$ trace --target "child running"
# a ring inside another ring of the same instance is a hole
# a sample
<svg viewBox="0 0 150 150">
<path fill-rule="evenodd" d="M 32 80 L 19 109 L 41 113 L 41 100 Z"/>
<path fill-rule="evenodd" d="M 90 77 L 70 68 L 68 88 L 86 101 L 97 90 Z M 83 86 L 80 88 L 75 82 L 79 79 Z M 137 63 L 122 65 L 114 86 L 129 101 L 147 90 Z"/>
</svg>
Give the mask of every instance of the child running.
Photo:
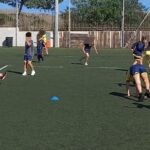
<svg viewBox="0 0 150 150">
<path fill-rule="evenodd" d="M 31 76 L 34 76 L 35 75 L 35 71 L 33 65 L 32 64 L 32 60 L 34 51 L 33 46 L 33 40 L 31 38 L 31 32 L 27 32 L 26 35 L 25 47 L 24 60 L 24 71 L 22 75 L 24 76 L 28 75 L 27 74 L 28 65 L 31 69 Z"/>
<path fill-rule="evenodd" d="M 93 47 L 97 55 L 98 53 L 98 52 L 95 45 L 95 41 L 94 37 L 88 37 L 84 40 L 82 48 L 83 55 L 80 60 L 80 61 L 84 60 L 84 65 L 87 66 L 88 65 L 88 61 L 90 57 L 90 54 Z"/>
</svg>

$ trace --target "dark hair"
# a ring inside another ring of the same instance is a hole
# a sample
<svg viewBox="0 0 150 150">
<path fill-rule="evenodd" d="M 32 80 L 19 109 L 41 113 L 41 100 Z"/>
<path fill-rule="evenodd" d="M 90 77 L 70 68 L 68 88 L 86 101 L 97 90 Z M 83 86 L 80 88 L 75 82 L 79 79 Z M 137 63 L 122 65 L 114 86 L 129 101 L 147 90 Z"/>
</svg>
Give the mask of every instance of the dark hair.
<svg viewBox="0 0 150 150">
<path fill-rule="evenodd" d="M 37 35 L 37 40 L 41 39 L 43 35 L 39 33 Z"/>
<path fill-rule="evenodd" d="M 146 37 L 144 36 L 142 36 L 141 40 L 143 43 L 145 39 L 146 41 Z"/>
<path fill-rule="evenodd" d="M 26 35 L 26 37 L 31 37 L 32 33 L 31 35 L 31 32 L 27 32 Z"/>
<path fill-rule="evenodd" d="M 39 34 L 42 36 L 47 32 L 42 28 L 39 30 Z"/>
<path fill-rule="evenodd" d="M 86 37 L 84 40 L 84 44 L 94 45 L 94 37 Z"/>
<path fill-rule="evenodd" d="M 150 41 L 148 41 L 147 45 L 146 50 L 150 50 Z"/>
</svg>

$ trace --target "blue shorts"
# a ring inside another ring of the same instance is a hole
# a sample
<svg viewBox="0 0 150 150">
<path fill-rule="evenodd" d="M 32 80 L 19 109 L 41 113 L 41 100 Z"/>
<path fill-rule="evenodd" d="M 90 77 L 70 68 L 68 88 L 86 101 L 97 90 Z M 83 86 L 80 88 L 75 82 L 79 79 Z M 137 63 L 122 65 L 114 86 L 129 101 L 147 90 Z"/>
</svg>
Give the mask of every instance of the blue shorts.
<svg viewBox="0 0 150 150">
<path fill-rule="evenodd" d="M 37 49 L 37 53 L 38 55 L 42 55 L 43 52 L 42 49 Z"/>
<path fill-rule="evenodd" d="M 130 68 L 130 73 L 132 76 L 136 74 L 137 73 L 141 73 L 139 74 L 146 72 L 147 72 L 145 66 L 142 64 L 134 64 L 136 65 L 132 65 Z"/>
<path fill-rule="evenodd" d="M 86 53 L 90 54 L 91 52 L 91 48 L 86 48 L 84 49 Z"/>
<path fill-rule="evenodd" d="M 24 55 L 24 61 L 32 61 L 32 56 L 30 55 Z"/>
<path fill-rule="evenodd" d="M 143 51 L 134 51 L 133 54 L 137 56 L 142 56 Z"/>
</svg>

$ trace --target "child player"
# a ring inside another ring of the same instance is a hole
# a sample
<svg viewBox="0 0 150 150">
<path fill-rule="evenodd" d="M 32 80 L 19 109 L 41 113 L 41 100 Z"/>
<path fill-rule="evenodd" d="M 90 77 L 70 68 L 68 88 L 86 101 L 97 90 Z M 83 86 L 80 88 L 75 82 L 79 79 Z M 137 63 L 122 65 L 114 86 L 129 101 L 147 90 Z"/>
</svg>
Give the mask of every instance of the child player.
<svg viewBox="0 0 150 150">
<path fill-rule="evenodd" d="M 148 64 L 149 68 L 150 66 L 150 42 L 149 40 L 148 45 L 145 52 L 146 57 Z"/>
<path fill-rule="evenodd" d="M 35 75 L 35 71 L 33 65 L 32 65 L 33 51 L 34 53 L 33 44 L 33 40 L 31 38 L 31 32 L 27 32 L 26 35 L 25 47 L 24 60 L 24 71 L 22 75 L 25 76 L 27 75 L 27 71 L 28 65 L 31 69 L 31 75 L 34 76 Z"/>
<path fill-rule="evenodd" d="M 44 60 L 43 55 L 43 42 L 41 33 L 39 32 L 37 35 L 37 58 L 39 63 L 41 59 L 43 61 Z"/>
<path fill-rule="evenodd" d="M 47 56 L 48 54 L 47 41 L 46 35 L 46 31 L 44 31 L 44 33 L 42 37 L 43 43 L 43 48 Z"/>
<path fill-rule="evenodd" d="M 137 42 L 132 45 L 131 49 L 133 52 L 133 56 L 137 57 L 141 58 L 139 57 L 143 57 L 143 51 L 145 50 L 146 38 L 145 36 L 142 36 L 141 40 Z M 136 62 L 135 61 L 135 63 L 136 63 Z"/>
<path fill-rule="evenodd" d="M 39 33 L 41 37 L 41 39 L 43 42 L 43 49 L 45 52 L 47 56 L 48 54 L 47 41 L 46 35 L 46 31 L 42 29 L 40 29 Z"/>
<path fill-rule="evenodd" d="M 140 63 L 142 62 L 141 61 L 138 57 L 136 60 L 136 64 L 135 62 L 130 68 L 127 74 L 126 83 L 126 85 L 127 95 L 130 96 L 129 84 L 131 81 L 135 83 L 136 88 L 138 96 L 138 100 L 141 101 L 145 100 L 144 99 L 144 96 L 147 97 L 149 97 L 150 99 L 150 84 L 147 72 L 146 73 L 146 69 L 144 65 Z M 143 96 L 142 91 L 142 87 L 141 78 L 144 82 L 144 83 L 146 90 L 145 94 Z"/>
<path fill-rule="evenodd" d="M 86 38 L 83 43 L 82 49 L 83 55 L 81 59 L 80 60 L 80 61 L 84 60 L 84 65 L 87 66 L 88 64 L 88 62 L 92 48 L 94 48 L 94 49 L 97 55 L 98 53 L 98 52 L 95 46 L 95 41 L 94 37 L 86 37 Z"/>
<path fill-rule="evenodd" d="M 5 73 L 0 73 L 0 79 L 3 80 L 4 80 L 7 75 L 6 71 Z"/>
</svg>

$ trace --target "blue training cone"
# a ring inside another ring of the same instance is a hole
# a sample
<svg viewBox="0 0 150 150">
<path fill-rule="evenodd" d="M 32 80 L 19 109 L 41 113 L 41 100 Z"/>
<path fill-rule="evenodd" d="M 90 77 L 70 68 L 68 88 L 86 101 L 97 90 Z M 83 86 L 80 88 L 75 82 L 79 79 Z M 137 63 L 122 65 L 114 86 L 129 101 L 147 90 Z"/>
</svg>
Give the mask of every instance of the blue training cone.
<svg viewBox="0 0 150 150">
<path fill-rule="evenodd" d="M 50 99 L 52 101 L 57 101 L 61 99 L 57 96 L 51 96 Z"/>
</svg>

